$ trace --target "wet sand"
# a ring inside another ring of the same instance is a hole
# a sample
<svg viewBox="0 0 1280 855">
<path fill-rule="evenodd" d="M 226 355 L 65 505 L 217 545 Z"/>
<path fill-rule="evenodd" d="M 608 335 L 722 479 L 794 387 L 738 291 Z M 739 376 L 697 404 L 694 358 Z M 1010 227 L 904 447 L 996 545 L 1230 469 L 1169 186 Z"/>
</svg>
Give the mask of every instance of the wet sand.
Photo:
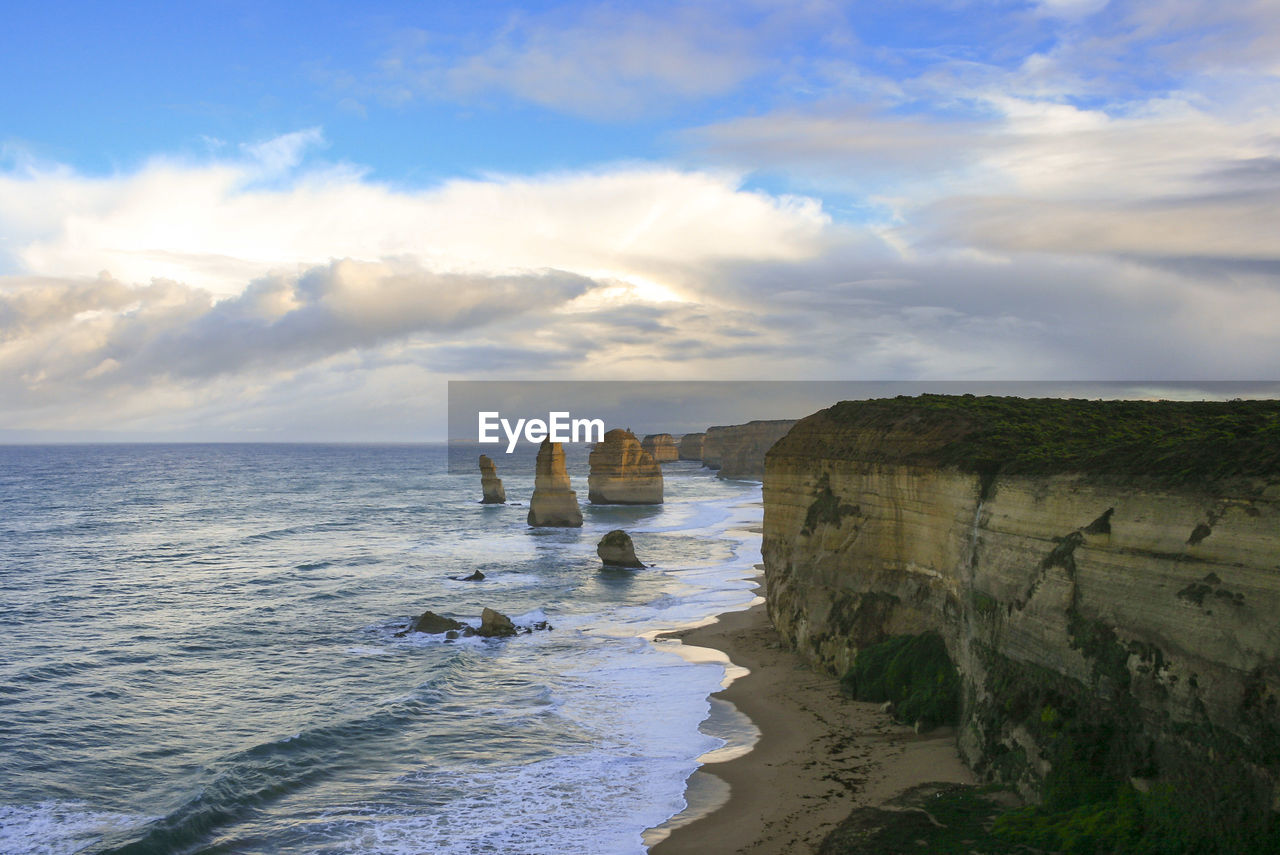
<svg viewBox="0 0 1280 855">
<path fill-rule="evenodd" d="M 897 724 L 875 704 L 853 701 L 842 696 L 836 678 L 813 670 L 781 645 L 762 604 L 745 611 L 725 614 L 714 624 L 669 635 L 686 644 L 723 651 L 733 663 L 751 671 L 715 696 L 734 704 L 762 733 L 753 751 L 724 763 L 706 763 L 694 777 L 703 776 L 694 790 L 724 804 L 680 827 L 650 849 L 653 855 L 674 855 L 741 852 L 756 855 L 796 855 L 813 851 L 826 835 L 856 807 L 879 806 L 911 787 L 927 782 L 973 783 L 972 775 L 960 761 L 950 727 L 918 735 L 911 728 Z M 728 801 L 722 799 L 724 787 L 718 781 L 728 784 Z"/>
</svg>

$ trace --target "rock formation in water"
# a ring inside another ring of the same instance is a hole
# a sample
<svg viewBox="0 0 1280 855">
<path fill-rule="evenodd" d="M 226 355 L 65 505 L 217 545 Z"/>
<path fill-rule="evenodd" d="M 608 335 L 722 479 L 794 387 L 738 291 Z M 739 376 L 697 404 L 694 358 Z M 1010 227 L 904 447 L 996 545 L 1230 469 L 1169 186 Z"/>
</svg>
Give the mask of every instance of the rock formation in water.
<svg viewBox="0 0 1280 855">
<path fill-rule="evenodd" d="M 818 666 L 844 674 L 859 650 L 893 636 L 939 634 L 960 673 L 960 751 L 980 776 L 1012 783 L 1034 798 L 1046 780 L 1165 781 L 1226 804 L 1238 798 L 1264 813 L 1280 798 L 1280 474 L 1280 402 L 1119 402 L 923 396 L 883 401 L 845 402 L 804 419 L 769 451 L 764 486 L 764 557 L 768 612 L 783 638 Z"/>
<path fill-rule="evenodd" d="M 516 636 L 518 630 L 509 617 L 490 608 L 484 608 L 481 617 L 481 625 L 476 634 L 487 638 Z"/>
<path fill-rule="evenodd" d="M 595 504 L 661 504 L 663 500 L 663 476 L 659 465 L 629 430 L 615 429 L 606 433 L 603 442 L 597 444 L 590 454 L 589 501 Z"/>
<path fill-rule="evenodd" d="M 519 626 L 515 625 L 509 617 L 493 609 L 483 608 L 479 629 L 472 626 L 430 611 L 425 612 L 413 621 L 402 631 L 395 634 L 396 637 L 403 637 L 411 633 L 442 634 L 449 640 L 477 636 L 489 638 L 498 638 L 530 633 L 536 631 L 548 630 L 552 628 L 546 621 L 539 621 L 532 624 Z"/>
<path fill-rule="evenodd" d="M 481 474 L 481 484 L 483 493 L 482 504 L 500 504 L 505 503 L 506 499 L 505 491 L 501 479 L 497 476 L 495 463 L 487 456 L 482 454 L 479 458 L 479 467 Z"/>
<path fill-rule="evenodd" d="M 706 433 L 690 433 L 682 435 L 678 447 L 678 457 L 682 460 L 688 460 L 703 461 L 703 445 Z"/>
<path fill-rule="evenodd" d="M 438 634 L 453 631 L 462 631 L 470 628 L 458 621 L 435 613 L 430 611 L 426 611 L 412 622 L 404 631 L 397 633 L 397 637 L 406 635 L 411 632 L 431 634 Z"/>
<path fill-rule="evenodd" d="M 705 466 L 717 471 L 720 478 L 760 480 L 764 477 L 765 455 L 772 445 L 784 436 L 796 422 L 792 420 L 758 420 L 741 425 L 709 427 L 705 434 L 702 450 L 702 460 Z"/>
<path fill-rule="evenodd" d="M 527 521 L 530 526 L 543 527 L 580 527 L 583 523 L 583 516 L 576 497 L 576 492 L 570 489 L 570 481 L 566 470 L 564 452 L 560 444 L 545 439 L 540 446 L 536 461 L 534 492 L 530 500 Z"/>
<path fill-rule="evenodd" d="M 606 566 L 628 568 L 641 568 L 645 566 L 636 556 L 632 539 L 624 530 L 619 529 L 608 532 L 597 545 L 597 553 L 602 562 Z"/>
<path fill-rule="evenodd" d="M 657 463 L 661 464 L 679 459 L 679 450 L 671 434 L 667 433 L 645 435 L 641 444 L 643 449 L 650 454 Z"/>
</svg>

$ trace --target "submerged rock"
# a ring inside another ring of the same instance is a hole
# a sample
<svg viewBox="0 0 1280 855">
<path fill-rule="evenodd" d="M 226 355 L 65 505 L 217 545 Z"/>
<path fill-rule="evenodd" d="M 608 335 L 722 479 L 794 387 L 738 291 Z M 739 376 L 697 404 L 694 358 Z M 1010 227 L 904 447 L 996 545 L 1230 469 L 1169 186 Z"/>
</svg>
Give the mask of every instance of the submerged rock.
<svg viewBox="0 0 1280 855">
<path fill-rule="evenodd" d="M 602 562 L 606 566 L 630 568 L 640 568 L 645 566 L 635 555 L 632 539 L 625 531 L 619 529 L 608 532 L 597 545 L 597 553 Z"/>
<path fill-rule="evenodd" d="M 541 527 L 580 527 L 583 523 L 583 516 L 576 497 L 576 492 L 570 489 L 570 481 L 566 468 L 562 445 L 544 439 L 537 455 L 534 492 L 530 500 L 527 521 L 530 526 Z"/>
<path fill-rule="evenodd" d="M 480 627 L 476 634 L 488 638 L 513 636 L 517 634 L 517 628 L 508 616 L 489 608 L 485 608 L 482 613 Z"/>
<path fill-rule="evenodd" d="M 589 501 L 595 504 L 661 504 L 663 500 L 663 478 L 660 466 L 628 429 L 614 429 L 605 434 L 604 441 L 596 445 L 590 455 Z"/>
<path fill-rule="evenodd" d="M 679 450 L 671 434 L 667 433 L 645 435 L 641 444 L 643 449 L 649 453 L 658 464 L 679 460 Z"/>
<path fill-rule="evenodd" d="M 501 504 L 506 502 L 505 490 L 501 480 L 497 475 L 495 463 L 486 455 L 479 455 L 479 467 L 481 474 L 481 484 L 483 493 L 482 504 Z"/>
<path fill-rule="evenodd" d="M 486 577 L 481 571 L 477 570 L 468 576 L 461 576 L 449 577 L 456 581 L 483 581 Z"/>
</svg>

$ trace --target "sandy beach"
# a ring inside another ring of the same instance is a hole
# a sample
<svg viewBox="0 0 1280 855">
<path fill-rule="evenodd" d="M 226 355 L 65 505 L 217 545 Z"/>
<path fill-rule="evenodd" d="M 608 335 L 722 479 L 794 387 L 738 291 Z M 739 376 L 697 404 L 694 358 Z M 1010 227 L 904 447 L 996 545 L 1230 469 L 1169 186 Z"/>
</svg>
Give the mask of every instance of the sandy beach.
<svg viewBox="0 0 1280 855">
<path fill-rule="evenodd" d="M 705 764 L 696 775 L 713 775 L 728 785 L 729 798 L 721 807 L 676 829 L 650 850 L 655 855 L 675 855 L 736 852 L 757 855 L 808 853 L 855 807 L 878 806 L 913 786 L 928 782 L 973 783 L 972 776 L 960 761 L 951 728 L 918 735 L 909 727 L 896 724 L 878 705 L 853 701 L 842 696 L 836 678 L 810 669 L 798 656 L 783 647 L 767 617 L 763 604 L 746 611 L 724 614 L 715 624 L 670 635 L 686 644 L 722 650 L 733 663 L 751 671 L 716 696 L 731 703 L 751 719 L 762 735 L 751 752 L 726 762 Z"/>
</svg>

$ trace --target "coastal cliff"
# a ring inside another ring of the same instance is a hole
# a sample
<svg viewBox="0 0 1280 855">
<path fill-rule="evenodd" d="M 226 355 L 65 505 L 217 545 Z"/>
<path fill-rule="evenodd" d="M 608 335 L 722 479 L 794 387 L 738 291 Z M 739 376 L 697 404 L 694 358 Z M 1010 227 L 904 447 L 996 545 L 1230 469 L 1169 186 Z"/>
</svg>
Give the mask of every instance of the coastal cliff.
<svg viewBox="0 0 1280 855">
<path fill-rule="evenodd" d="M 705 433 L 702 444 L 702 462 L 709 468 L 717 470 L 720 478 L 760 480 L 764 477 L 765 453 L 797 423 L 793 420 L 758 420 L 741 425 L 710 427 Z"/>
<path fill-rule="evenodd" d="M 923 396 L 882 401 L 845 402 L 802 420 L 768 452 L 764 488 L 764 556 L 769 615 L 783 638 L 812 662 L 835 674 L 847 673 L 859 651 L 893 636 L 938 634 L 961 680 L 958 744 L 967 762 L 985 778 L 1011 783 L 1034 800 L 1071 779 L 1127 781 L 1142 791 L 1160 781 L 1189 781 L 1263 811 L 1280 806 L 1280 411 L 1280 402 L 1111 402 Z"/>
</svg>

